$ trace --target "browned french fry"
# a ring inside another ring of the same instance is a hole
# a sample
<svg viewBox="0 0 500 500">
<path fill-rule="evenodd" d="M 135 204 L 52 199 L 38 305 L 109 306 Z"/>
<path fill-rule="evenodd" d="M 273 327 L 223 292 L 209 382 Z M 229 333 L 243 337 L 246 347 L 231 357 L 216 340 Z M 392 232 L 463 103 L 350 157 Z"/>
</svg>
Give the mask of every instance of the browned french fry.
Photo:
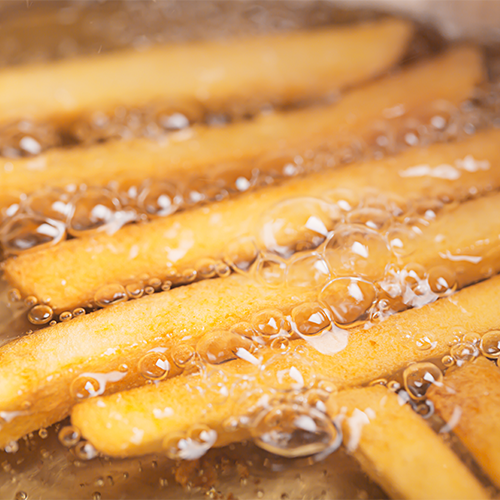
<svg viewBox="0 0 500 500">
<path fill-rule="evenodd" d="M 4 69 L 0 76 L 0 124 L 25 119 L 40 121 L 51 120 L 62 123 L 94 111 L 110 111 L 119 106 L 134 108 L 152 104 L 166 104 L 174 108 L 203 104 L 208 101 L 215 109 L 238 100 L 257 96 L 263 102 L 276 101 L 288 103 L 301 99 L 313 97 L 366 80 L 382 72 L 392 65 L 402 56 L 413 33 L 412 25 L 405 20 L 387 19 L 346 27 L 330 28 L 228 41 L 194 42 L 182 45 L 156 47 L 141 51 L 129 50 L 97 56 Z"/>
<path fill-rule="evenodd" d="M 288 378 L 277 384 L 277 372 L 285 373 L 295 366 L 307 384 L 315 375 L 319 378 L 325 378 L 340 389 L 361 385 L 404 368 L 411 362 L 445 355 L 450 349 L 449 343 L 458 330 L 482 332 L 500 328 L 500 319 L 491 305 L 500 299 L 500 276 L 462 290 L 448 299 L 443 299 L 419 309 L 406 310 L 367 330 L 358 327 L 350 332 L 349 340 L 345 349 L 333 355 L 322 354 L 310 346 L 304 357 L 293 355 L 297 346 L 308 345 L 304 340 L 294 341 L 289 354 L 279 355 L 272 349 L 260 351 L 265 360 L 257 375 L 253 364 L 243 359 L 231 361 L 217 367 L 219 372 L 207 379 L 204 375 L 179 376 L 155 386 L 146 386 L 106 397 L 86 400 L 73 408 L 72 421 L 81 431 L 84 437 L 92 442 L 97 449 L 108 455 L 117 456 L 139 455 L 162 450 L 164 441 L 176 436 L 186 436 L 190 429 L 198 425 L 206 425 L 217 433 L 217 447 L 249 437 L 249 428 L 243 427 L 234 430 L 226 425 L 228 418 L 247 414 L 263 394 L 279 394 L 280 390 L 289 388 L 295 381 Z M 229 397 L 226 401 L 211 405 L 219 383 L 228 388 Z M 418 348 L 417 341 L 427 336 L 433 347 L 427 351 Z M 142 440 L 134 440 L 135 429 L 140 431 Z M 412 342 L 403 340 L 404 335 L 413 336 Z M 243 382 L 245 375 L 249 381 Z"/>
<path fill-rule="evenodd" d="M 153 378 L 167 376 L 168 355 L 159 353 L 158 349 L 168 353 L 183 340 L 189 344 L 196 344 L 208 328 L 228 329 L 239 321 L 246 320 L 256 313 L 268 308 L 289 309 L 300 303 L 318 299 L 318 289 L 312 286 L 269 288 L 260 286 L 247 276 L 233 276 L 226 279 L 209 280 L 130 303 L 120 303 L 98 312 L 42 330 L 5 346 L 0 351 L 0 376 L 3 382 L 0 388 L 1 411 L 22 413 L 7 413 L 13 418 L 0 429 L 0 445 L 39 427 L 57 421 L 66 415 L 75 401 L 75 394 L 100 394 L 146 383 L 139 373 L 152 362 Z M 464 286 L 500 270 L 499 246 L 500 220 L 489 215 L 500 209 L 500 194 L 461 204 L 423 229 L 411 259 L 426 268 L 446 265 L 448 285 Z M 370 275 L 383 275 L 388 263 L 386 253 L 374 256 L 370 263 Z M 373 285 L 367 284 L 366 298 L 362 283 L 360 302 L 352 307 L 361 314 L 368 307 Z M 341 311 L 350 291 L 339 289 L 333 294 L 334 310 L 338 302 Z M 158 358 L 163 369 L 159 375 L 155 364 Z M 177 374 L 177 369 L 173 368 L 171 374 Z M 90 383 L 90 392 L 84 387 Z M 440 256 L 445 249 L 448 253 Z M 140 361 L 146 355 L 146 361 Z"/>
<path fill-rule="evenodd" d="M 221 129 L 201 126 L 182 131 L 161 142 L 145 139 L 115 141 L 88 148 L 74 148 L 70 150 L 52 150 L 34 159 L 0 160 L 0 192 L 31 192 L 45 186 L 61 186 L 84 183 L 95 186 L 104 186 L 111 182 L 136 181 L 148 178 L 170 178 L 177 176 L 199 175 L 214 165 L 251 172 L 256 160 L 279 151 L 297 151 L 301 154 L 326 143 L 331 147 L 338 147 L 354 137 L 367 140 L 373 139 L 373 124 L 396 108 L 411 117 L 427 120 L 438 112 L 436 101 L 446 101 L 455 106 L 470 96 L 474 87 L 482 79 L 484 70 L 481 55 L 477 49 L 464 47 L 453 49 L 431 61 L 426 61 L 348 93 L 340 102 L 327 106 L 262 116 L 253 121 L 236 123 Z M 0 95 L 9 95 L 0 85 Z"/>
<path fill-rule="evenodd" d="M 500 130 L 483 131 L 463 142 L 450 144 L 437 144 L 425 149 L 411 149 L 393 158 L 356 165 L 288 181 L 282 185 L 244 194 L 238 198 L 180 213 L 142 225 L 130 225 L 111 235 L 101 234 L 64 242 L 54 247 L 23 254 L 4 263 L 5 275 L 11 285 L 19 289 L 24 296 L 35 295 L 40 301 L 50 303 L 55 310 L 61 311 L 94 301 L 95 294 L 102 286 L 110 284 L 126 284 L 139 280 L 144 274 L 166 280 L 175 269 L 179 274 L 188 269 L 199 271 L 205 258 L 222 260 L 235 239 L 254 234 L 260 223 L 259 218 L 281 201 L 294 197 L 319 197 L 333 188 L 347 188 L 360 195 L 366 188 L 373 188 L 411 200 L 429 196 L 461 201 L 469 196 L 471 192 L 482 193 L 500 186 L 500 152 L 497 147 Z M 485 167 L 469 171 L 453 167 L 456 161 L 461 161 L 467 157 L 473 157 Z M 450 178 L 426 175 L 444 164 L 455 174 Z M 421 176 L 413 167 L 423 165 L 428 167 Z M 442 252 L 446 251 L 446 242 L 442 242 Z"/>
<path fill-rule="evenodd" d="M 382 387 L 372 387 L 347 391 L 331 397 L 330 416 L 335 417 L 339 408 L 346 411 L 343 422 L 344 442 L 372 479 L 381 485 L 392 498 L 401 499 L 461 499 L 490 498 L 489 494 L 459 459 L 431 429 L 422 418 L 413 412 L 408 405 L 402 405 L 395 394 Z"/>
<path fill-rule="evenodd" d="M 446 374 L 442 386 L 433 385 L 428 392 L 428 396 L 433 402 L 437 411 L 447 424 L 448 431 L 454 432 L 466 446 L 494 483 L 500 487 L 500 371 L 498 367 L 483 358 L 479 358 L 475 362 L 466 364 L 460 368 L 452 369 Z M 497 357 L 499 350 L 500 332 L 496 325 L 484 334 L 481 343 L 483 353 L 487 356 Z"/>
</svg>

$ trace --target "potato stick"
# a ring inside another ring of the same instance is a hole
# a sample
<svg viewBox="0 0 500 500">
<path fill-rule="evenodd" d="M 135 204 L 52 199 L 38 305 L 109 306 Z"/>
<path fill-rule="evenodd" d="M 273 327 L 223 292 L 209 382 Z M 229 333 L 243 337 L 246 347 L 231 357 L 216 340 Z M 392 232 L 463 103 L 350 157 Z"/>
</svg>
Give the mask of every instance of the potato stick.
<svg viewBox="0 0 500 500">
<path fill-rule="evenodd" d="M 366 80 L 386 70 L 402 56 L 413 33 L 413 26 L 406 20 L 388 19 L 351 26 L 304 31 L 234 40 L 194 42 L 185 44 L 154 47 L 143 51 L 127 50 L 99 56 L 81 57 L 76 59 L 4 69 L 0 75 L 0 124 L 26 119 L 40 121 L 52 120 L 63 124 L 80 115 L 100 111 L 113 111 L 116 107 L 135 108 L 151 104 L 166 104 L 172 107 L 207 103 L 217 109 L 233 102 L 258 96 L 261 103 L 278 101 L 286 103 L 313 97 Z"/>
<path fill-rule="evenodd" d="M 321 378 L 325 378 L 340 389 L 361 385 L 403 369 L 412 361 L 422 361 L 431 357 L 440 357 L 450 352 L 449 342 L 455 335 L 457 330 L 482 332 L 500 328 L 500 319 L 492 306 L 500 300 L 500 276 L 459 291 L 454 295 L 417 309 L 405 310 L 366 330 L 362 327 L 352 329 L 345 349 L 333 355 L 322 354 L 310 346 L 306 355 L 309 364 L 305 364 L 291 356 L 279 356 L 278 361 L 262 370 L 267 378 L 252 378 L 248 384 L 242 384 L 240 379 L 253 367 L 245 360 L 230 361 L 220 366 L 223 375 L 212 376 L 209 384 L 203 375 L 178 376 L 155 386 L 146 386 L 106 397 L 89 399 L 74 407 L 71 420 L 97 449 L 108 455 L 119 456 L 131 456 L 161 451 L 163 439 L 186 432 L 197 424 L 206 425 L 217 432 L 217 447 L 250 437 L 246 428 L 232 432 L 223 425 L 228 417 L 246 415 L 255 402 L 249 395 L 257 393 L 256 388 L 272 393 L 277 373 L 295 367 L 304 375 L 311 369 Z M 202 397 L 204 392 L 221 381 L 230 388 L 228 399 L 221 404 L 210 405 L 211 391 L 206 398 Z M 426 336 L 434 344 L 430 350 L 419 349 L 415 341 Z M 134 428 L 143 431 L 141 442 L 134 440 Z M 264 358 L 272 357 L 277 351 L 262 349 Z M 304 340 L 292 341 L 292 349 L 307 344 Z M 411 341 L 403 340 L 407 334 L 413 337 Z"/>
<path fill-rule="evenodd" d="M 466 364 L 460 368 L 450 370 L 446 375 L 442 386 L 432 386 L 427 395 L 433 402 L 438 413 L 447 423 L 448 430 L 454 432 L 460 439 L 496 485 L 500 488 L 500 369 L 491 362 L 480 357 L 476 362 Z M 499 331 L 497 325 L 495 331 L 486 334 L 483 338 L 483 345 L 488 343 L 489 338 L 492 349 L 498 354 Z"/>
<path fill-rule="evenodd" d="M 408 116 L 427 120 L 438 112 L 436 101 L 446 101 L 455 106 L 470 96 L 475 85 L 482 79 L 484 70 L 480 53 L 476 49 L 463 47 L 454 49 L 435 59 L 421 63 L 346 94 L 340 102 L 328 106 L 311 108 L 285 113 L 275 113 L 250 121 L 236 123 L 223 128 L 200 126 L 178 132 L 165 141 L 142 139 L 126 141 L 115 141 L 87 148 L 78 147 L 68 150 L 52 150 L 34 159 L 0 160 L 0 193 L 7 191 L 31 192 L 44 186 L 64 186 L 75 183 L 103 186 L 113 181 L 136 181 L 148 178 L 170 178 L 174 176 L 199 176 L 220 164 L 229 165 L 231 169 L 238 167 L 250 173 L 256 159 L 285 150 L 291 150 L 301 153 L 328 142 L 330 147 L 345 145 L 346 139 L 373 137 L 373 123 L 396 109 Z"/>
<path fill-rule="evenodd" d="M 91 378 L 96 385 L 91 392 L 114 391 L 145 383 L 138 373 L 140 361 L 143 356 L 156 356 L 154 349 L 167 351 L 184 340 L 193 345 L 211 328 L 227 329 L 239 321 L 247 320 L 255 313 L 268 308 L 288 309 L 299 303 L 314 300 L 318 292 L 312 287 L 298 288 L 294 287 L 268 288 L 259 286 L 250 278 L 243 276 L 233 276 L 226 279 L 208 280 L 134 302 L 120 303 L 92 314 L 50 327 L 18 340 L 0 349 L 0 378 L 3 382 L 0 388 L 0 411 L 20 411 L 26 402 L 31 405 L 28 410 L 4 425 L 0 432 L 0 447 L 6 438 L 13 439 L 39 427 L 63 418 L 75 402 L 70 390 L 71 384 L 88 384 L 82 374 Z M 450 260 L 447 264 L 451 271 L 461 272 L 457 281 L 462 286 L 483 278 L 485 273 L 500 271 L 500 220 L 489 215 L 500 209 L 500 194 L 463 203 L 453 211 L 442 215 L 437 221 L 426 228 L 420 238 L 422 257 L 418 248 L 412 255 L 412 260 L 426 267 L 439 261 L 440 243 L 434 242 L 439 234 L 446 243 L 451 256 L 471 251 L 480 261 L 474 266 L 464 268 L 462 260 Z M 384 256 L 371 262 L 372 269 L 379 273 L 385 269 L 387 264 Z M 432 254 L 427 247 L 434 247 L 436 255 Z M 125 363 L 126 367 L 120 373 L 120 366 Z M 111 378 L 105 374 L 112 372 Z M 177 374 L 174 368 L 171 375 Z M 458 244 L 454 245 L 455 236 Z"/>
<path fill-rule="evenodd" d="M 394 499 L 469 499 L 490 498 L 489 494 L 461 461 L 431 429 L 407 404 L 402 406 L 395 394 L 382 387 L 372 387 L 347 391 L 331 397 L 330 416 L 335 418 L 338 408 L 345 409 L 346 413 L 343 422 L 344 442 L 371 478 L 380 485 Z"/>
<path fill-rule="evenodd" d="M 500 186 L 500 152 L 496 145 L 500 139 L 500 130 L 483 131 L 463 142 L 451 144 L 437 144 L 425 149 L 411 149 L 393 158 L 351 166 L 288 181 L 280 186 L 274 186 L 261 191 L 249 192 L 237 198 L 180 213 L 142 225 L 128 225 L 113 235 L 102 234 L 66 241 L 54 247 L 23 254 L 4 262 L 5 275 L 11 285 L 19 289 L 24 296 L 33 295 L 60 311 L 93 301 L 95 293 L 103 286 L 112 283 L 125 284 L 138 279 L 145 274 L 163 279 L 175 268 L 180 272 L 188 268 L 197 270 L 201 258 L 222 259 L 231 242 L 254 232 L 259 223 L 258 218 L 282 200 L 303 196 L 319 196 L 333 188 L 347 188 L 358 194 L 366 188 L 375 188 L 381 191 L 396 194 L 406 199 L 437 196 L 460 200 L 470 196 L 471 189 L 481 193 Z M 463 159 L 469 155 L 480 161 L 489 161 L 489 168 L 472 172 L 456 171 L 459 177 L 453 180 L 428 176 L 408 176 L 404 173 L 418 164 L 433 167 Z"/>
</svg>

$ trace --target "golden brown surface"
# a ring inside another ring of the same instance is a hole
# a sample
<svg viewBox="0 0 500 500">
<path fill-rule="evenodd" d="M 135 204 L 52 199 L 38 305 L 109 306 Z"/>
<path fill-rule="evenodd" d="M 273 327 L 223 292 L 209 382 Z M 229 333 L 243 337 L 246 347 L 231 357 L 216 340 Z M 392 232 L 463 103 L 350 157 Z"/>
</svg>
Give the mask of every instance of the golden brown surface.
<svg viewBox="0 0 500 500">
<path fill-rule="evenodd" d="M 147 386 L 102 398 L 90 399 L 76 406 L 72 413 L 72 421 L 98 450 L 112 456 L 139 455 L 162 450 L 162 442 L 168 436 L 186 432 L 196 424 L 205 424 L 218 433 L 217 445 L 221 446 L 249 437 L 247 428 L 237 432 L 229 432 L 224 427 L 225 420 L 231 416 L 245 415 L 260 395 L 250 398 L 257 387 L 268 393 L 273 392 L 277 372 L 295 366 L 306 381 L 313 372 L 342 388 L 357 386 L 393 373 L 405 367 L 412 361 L 421 361 L 434 357 L 440 357 L 449 352 L 449 342 L 455 335 L 458 328 L 472 332 L 482 332 L 500 327 L 500 318 L 490 305 L 500 300 L 500 277 L 495 277 L 419 309 L 411 309 L 395 315 L 367 330 L 361 327 L 351 330 L 348 343 L 345 349 L 333 355 L 322 354 L 310 346 L 304 358 L 290 355 L 278 355 L 273 349 L 262 350 L 265 360 L 277 355 L 273 363 L 247 384 L 241 382 L 242 375 L 255 375 L 255 368 L 247 361 L 235 360 L 216 367 L 222 374 L 214 374 L 209 380 L 199 375 L 179 376 L 166 381 L 157 386 Z M 210 390 L 221 379 L 230 389 L 231 397 L 221 404 L 209 405 L 214 394 Z M 417 341 L 426 336 L 435 346 L 424 351 L 417 346 Z M 144 431 L 141 442 L 133 442 L 134 428 Z M 155 418 L 154 409 L 163 411 L 171 407 L 172 413 Z M 292 350 L 307 343 L 301 340 L 292 342 Z M 208 392 L 207 398 L 203 397 L 204 390 Z M 410 334 L 411 340 L 403 339 Z"/>
<path fill-rule="evenodd" d="M 412 24 L 401 20 L 387 19 L 354 26 L 233 40 L 194 42 L 182 45 L 160 46 L 140 51 L 132 49 L 100 56 L 75 58 L 71 60 L 4 69 L 0 77 L 0 122 L 5 123 L 23 119 L 67 121 L 83 113 L 112 110 L 119 106 L 134 108 L 152 104 L 164 104 L 171 108 L 209 104 L 215 108 L 256 95 L 262 102 L 277 101 L 287 103 L 303 98 L 314 97 L 370 78 L 384 71 L 402 57 L 413 31 Z"/>
<path fill-rule="evenodd" d="M 331 397 L 331 417 L 335 417 L 338 409 L 346 408 L 345 420 L 343 420 L 344 442 L 353 447 L 352 451 L 367 473 L 389 493 L 392 498 L 401 499 L 470 499 L 489 498 L 490 496 L 461 461 L 430 428 L 421 417 L 414 413 L 408 405 L 402 405 L 395 394 L 382 387 L 373 387 L 346 391 Z"/>
<path fill-rule="evenodd" d="M 114 141 L 88 148 L 73 148 L 69 150 L 52 150 L 34 159 L 0 160 L 0 194 L 5 191 L 24 193 L 46 186 L 65 186 L 72 183 L 102 186 L 112 181 L 135 181 L 147 178 L 169 178 L 181 175 L 184 181 L 187 176 L 210 172 L 214 165 L 218 165 L 218 173 L 222 176 L 224 168 L 238 168 L 249 173 L 254 168 L 253 161 L 270 153 L 295 151 L 299 154 L 325 144 L 333 148 L 345 145 L 355 139 L 373 139 L 374 121 L 384 119 L 384 112 L 397 106 L 406 112 L 405 117 L 421 118 L 426 121 L 436 114 L 439 101 L 444 100 L 455 107 L 471 95 L 473 88 L 482 80 L 484 73 L 481 53 L 476 49 L 463 47 L 454 49 L 432 60 L 420 63 L 346 94 L 339 102 L 331 105 L 263 116 L 251 121 L 236 123 L 223 128 L 196 126 L 172 135 L 165 141 L 138 139 L 126 141 Z"/>
<path fill-rule="evenodd" d="M 290 198 L 304 196 L 317 197 L 335 188 L 347 188 L 359 196 L 369 187 L 387 193 L 393 193 L 409 200 L 427 197 L 461 201 L 469 196 L 471 191 L 479 194 L 500 187 L 500 152 L 496 144 L 500 139 L 500 131 L 494 130 L 481 132 L 460 143 L 434 145 L 426 149 L 411 149 L 393 158 L 359 164 L 288 181 L 279 186 L 244 194 L 237 198 L 183 212 L 145 224 L 129 225 L 113 235 L 102 234 L 70 240 L 51 248 L 31 252 L 7 260 L 4 264 L 5 275 L 11 285 L 19 289 L 24 296 L 35 295 L 42 301 L 50 301 L 51 306 L 60 311 L 93 301 L 95 293 L 103 285 L 114 283 L 128 284 L 145 274 L 163 279 L 170 270 L 167 266 L 168 262 L 179 271 L 189 268 L 196 270 L 201 258 L 222 259 L 230 243 L 240 237 L 255 234 L 260 225 L 259 218 L 280 201 Z M 456 160 L 463 160 L 468 154 L 480 161 L 489 160 L 489 169 L 472 172 L 458 171 L 458 178 L 451 180 L 424 175 L 408 177 L 402 172 L 417 165 L 426 165 L 433 168 L 443 164 L 453 165 Z M 486 216 L 484 222 L 494 224 L 494 218 Z M 476 226 L 474 216 L 468 225 Z M 446 251 L 446 240 L 439 251 Z"/>
<path fill-rule="evenodd" d="M 459 368 L 452 369 L 446 374 L 442 386 L 433 385 L 428 392 L 428 396 L 433 402 L 438 413 L 450 425 L 450 430 L 456 434 L 495 484 L 500 487 L 500 370 L 494 363 L 483 358 L 479 358 L 476 362 L 466 364 Z M 499 303 L 492 300 L 490 305 Z M 498 330 L 498 326 L 490 330 Z"/>
</svg>

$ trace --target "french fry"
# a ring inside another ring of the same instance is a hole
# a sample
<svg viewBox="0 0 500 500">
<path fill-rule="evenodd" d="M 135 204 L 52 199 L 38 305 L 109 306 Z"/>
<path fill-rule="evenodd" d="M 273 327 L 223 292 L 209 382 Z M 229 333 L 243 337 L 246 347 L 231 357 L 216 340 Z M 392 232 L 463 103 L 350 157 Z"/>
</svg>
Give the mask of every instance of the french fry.
<svg viewBox="0 0 500 500">
<path fill-rule="evenodd" d="M 165 104 L 173 108 L 208 103 L 216 109 L 239 100 L 259 96 L 260 102 L 279 102 L 288 103 L 313 97 L 366 80 L 383 72 L 401 58 L 414 31 L 411 23 L 402 20 L 386 19 L 352 26 L 233 40 L 196 42 L 173 46 L 158 46 L 143 51 L 129 50 L 97 56 L 5 69 L 0 76 L 0 123 L 9 123 L 19 120 L 52 121 L 63 124 L 81 115 L 99 111 L 113 111 L 116 107 L 135 108 L 153 104 Z"/>
<path fill-rule="evenodd" d="M 343 421 L 344 441 L 367 473 L 376 482 L 394 499 L 457 499 L 490 498 L 488 493 L 459 459 L 417 414 L 412 411 L 408 405 L 402 405 L 395 394 L 382 387 L 372 387 L 347 391 L 331 397 L 330 414 L 332 418 L 338 415 L 336 408 L 346 409 L 346 413 Z"/>
<path fill-rule="evenodd" d="M 221 260 L 233 240 L 254 234 L 260 216 L 283 200 L 295 197 L 317 197 L 334 188 L 347 188 L 358 194 L 367 188 L 375 188 L 382 192 L 393 193 L 409 200 L 426 196 L 462 200 L 470 196 L 470 192 L 483 193 L 500 186 L 500 152 L 496 146 L 500 138 L 500 131 L 492 130 L 482 132 L 463 142 L 451 144 L 437 144 L 425 149 L 411 149 L 393 158 L 351 166 L 288 181 L 282 185 L 244 194 L 239 197 L 153 221 L 147 224 L 126 226 L 113 235 L 102 234 L 66 241 L 54 247 L 26 253 L 3 262 L 6 279 L 25 296 L 34 295 L 41 301 L 50 303 L 54 309 L 60 311 L 91 302 L 99 288 L 110 283 L 126 284 L 138 280 L 144 273 L 164 280 L 174 268 L 180 273 L 186 269 L 196 269 L 203 258 Z M 432 168 L 462 160 L 468 156 L 489 163 L 487 168 L 471 172 L 454 170 L 457 177 L 453 180 L 425 175 L 406 176 L 405 171 L 419 165 L 426 165 Z"/>
<path fill-rule="evenodd" d="M 462 290 L 454 295 L 418 309 L 411 309 L 395 315 L 367 330 L 361 327 L 352 330 L 346 348 L 333 355 L 325 355 L 310 346 L 306 355 L 308 363 L 302 362 L 291 354 L 278 356 L 270 366 L 264 362 L 261 372 L 266 378 L 255 377 L 252 364 L 242 359 L 228 362 L 217 367 L 221 373 L 208 378 L 197 374 L 175 377 L 156 386 L 146 386 L 101 398 L 89 399 L 74 407 L 71 421 L 97 449 L 110 456 L 131 456 L 162 451 L 162 442 L 170 436 L 181 435 L 196 425 L 205 425 L 217 432 L 217 447 L 251 437 L 247 428 L 230 431 L 223 425 L 229 417 L 247 415 L 257 397 L 278 392 L 273 388 L 278 372 L 284 373 L 295 366 L 307 381 L 309 371 L 328 380 L 340 390 L 361 385 L 398 371 L 412 362 L 445 355 L 450 350 L 449 343 L 459 329 L 482 332 L 500 328 L 500 320 L 491 305 L 500 299 L 500 277 L 496 277 Z M 203 398 L 204 391 L 221 382 L 230 389 L 228 398 L 224 403 L 209 405 L 214 391 L 209 391 L 207 398 Z M 428 335 L 433 347 L 429 350 L 420 350 L 415 340 Z M 276 351 L 262 350 L 263 359 L 274 358 Z M 304 340 L 293 341 L 291 352 L 298 346 L 307 345 Z M 134 428 L 143 432 L 141 441 L 134 440 Z M 242 379 L 249 373 L 254 376 L 248 383 L 242 383 Z M 401 337 L 407 334 L 414 336 L 410 343 Z"/>
<path fill-rule="evenodd" d="M 442 386 L 433 385 L 428 392 L 428 396 L 434 404 L 438 413 L 449 426 L 449 430 L 455 433 L 465 445 L 493 482 L 500 488 L 500 369 L 491 362 L 480 358 L 473 362 L 449 371 L 445 377 Z M 498 325 L 494 331 L 488 334 L 490 339 L 495 333 L 497 337 L 496 342 L 491 342 L 492 347 L 498 351 Z M 487 339 L 485 335 L 483 344 Z"/>
<path fill-rule="evenodd" d="M 279 152 L 292 150 L 302 154 L 326 143 L 332 148 L 345 145 L 346 140 L 373 138 L 373 125 L 396 107 L 407 116 L 428 120 L 438 112 L 439 102 L 444 100 L 455 106 L 470 96 L 475 85 L 481 81 L 484 71 L 481 55 L 477 49 L 463 47 L 454 49 L 430 61 L 424 62 L 350 92 L 339 102 L 328 106 L 311 108 L 285 113 L 275 113 L 247 122 L 239 122 L 220 129 L 204 126 L 196 126 L 173 135 L 166 141 L 139 139 L 127 141 L 115 141 L 87 148 L 78 147 L 68 150 L 55 149 L 33 159 L 0 160 L 0 192 L 32 192 L 44 186 L 60 187 L 83 183 L 94 186 L 104 186 L 113 181 L 140 181 L 146 178 L 198 177 L 218 164 L 223 173 L 224 168 L 250 173 L 256 160 Z"/>
</svg>

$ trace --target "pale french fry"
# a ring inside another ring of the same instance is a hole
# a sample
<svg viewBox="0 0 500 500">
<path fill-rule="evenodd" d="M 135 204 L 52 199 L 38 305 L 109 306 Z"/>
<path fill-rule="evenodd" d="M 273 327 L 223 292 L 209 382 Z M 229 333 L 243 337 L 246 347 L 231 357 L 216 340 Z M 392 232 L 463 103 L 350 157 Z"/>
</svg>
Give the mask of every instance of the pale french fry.
<svg viewBox="0 0 500 500">
<path fill-rule="evenodd" d="M 31 192 L 45 186 L 64 186 L 83 183 L 94 186 L 103 186 L 113 181 L 138 181 L 147 178 L 171 178 L 177 176 L 199 176 L 217 165 L 250 173 L 257 159 L 291 149 L 301 154 L 326 143 L 332 148 L 342 146 L 353 138 L 366 140 L 373 139 L 373 125 L 396 108 L 406 116 L 427 120 L 439 112 L 436 106 L 444 100 L 452 105 L 458 105 L 470 96 L 474 87 L 482 80 L 484 70 L 481 55 L 477 49 L 464 47 L 453 49 L 431 61 L 426 61 L 348 93 L 340 102 L 328 106 L 311 108 L 285 113 L 275 113 L 247 122 L 239 122 L 221 129 L 204 126 L 193 127 L 173 135 L 166 141 L 141 140 L 115 141 L 87 148 L 75 148 L 68 150 L 52 150 L 34 159 L 0 160 L 0 192 Z"/>
<path fill-rule="evenodd" d="M 408 405 L 402 405 L 395 394 L 382 387 L 373 387 L 347 391 L 331 397 L 330 416 L 335 418 L 338 407 L 346 410 L 345 420 L 343 420 L 344 442 L 374 481 L 380 484 L 393 499 L 465 499 L 490 498 L 489 494 L 461 461 L 431 429 L 422 418 L 413 412 Z"/>
<path fill-rule="evenodd" d="M 442 386 L 433 385 L 428 392 L 428 396 L 434 404 L 438 413 L 449 426 L 448 431 L 454 432 L 465 445 L 493 482 L 500 488 L 500 369 L 491 362 L 480 357 L 476 362 L 467 364 L 463 367 L 451 370 L 446 374 Z M 495 331 L 489 333 L 490 337 L 496 334 L 497 340 L 489 343 L 494 350 L 498 350 L 498 337 L 500 334 L 496 325 Z M 486 335 L 482 343 L 488 342 Z"/>
<path fill-rule="evenodd" d="M 167 104 L 173 108 L 208 103 L 216 109 L 238 100 L 258 96 L 261 102 L 280 102 L 287 103 L 316 96 L 366 80 L 381 73 L 398 61 L 405 51 L 413 32 L 412 24 L 402 20 L 387 19 L 351 26 L 233 40 L 196 42 L 180 45 L 154 47 L 143 51 L 129 50 L 104 55 L 4 69 L 0 76 L 0 124 L 24 119 L 39 121 L 53 120 L 59 123 L 66 123 L 82 114 L 89 114 L 95 111 L 113 111 L 116 107 L 135 108 L 151 104 Z"/>
<path fill-rule="evenodd" d="M 237 198 L 180 213 L 142 225 L 129 225 L 112 235 L 102 234 L 66 241 L 54 247 L 24 254 L 3 263 L 6 279 L 25 296 L 34 295 L 59 311 L 92 302 L 99 288 L 110 283 L 128 284 L 145 274 L 164 279 L 176 268 L 179 273 L 186 269 L 197 269 L 203 258 L 222 259 L 232 241 L 254 233 L 260 217 L 279 202 L 294 197 L 319 196 L 334 188 L 347 188 L 358 194 L 367 188 L 375 188 L 382 192 L 393 193 L 410 200 L 425 197 L 439 197 L 461 201 L 473 192 L 483 193 L 500 186 L 500 152 L 496 146 L 500 138 L 500 130 L 483 131 L 463 142 L 451 144 L 437 144 L 425 149 L 411 149 L 393 158 L 351 166 L 294 180 L 263 190 L 244 194 Z M 408 172 L 415 166 L 426 165 L 431 169 L 444 164 L 452 165 L 468 156 L 489 164 L 485 169 L 452 170 L 456 175 L 450 179 L 427 175 L 407 176 Z M 446 250 L 444 241 L 442 251 Z"/>
<path fill-rule="evenodd" d="M 354 387 L 391 374 L 405 367 L 411 362 L 445 355 L 450 349 L 449 343 L 458 329 L 482 332 L 500 328 L 500 319 L 491 306 L 500 299 L 500 277 L 496 277 L 460 291 L 448 299 L 443 299 L 422 308 L 404 311 L 367 330 L 362 327 L 352 330 L 346 348 L 333 355 L 325 355 L 310 346 L 306 355 L 309 365 L 291 355 L 279 356 L 276 361 L 261 371 L 267 378 L 256 377 L 250 362 L 243 360 L 231 361 L 217 367 L 223 374 L 216 374 L 209 379 L 196 374 L 176 377 L 157 386 L 146 386 L 106 397 L 89 399 L 74 407 L 71 421 L 97 449 L 108 455 L 117 456 L 131 456 L 161 451 L 164 440 L 170 436 L 181 435 L 196 425 L 206 425 L 217 432 L 216 446 L 223 446 L 250 437 L 248 428 L 241 428 L 234 432 L 223 425 L 229 417 L 247 414 L 258 398 L 267 393 L 276 393 L 275 386 L 277 374 L 295 366 L 307 381 L 307 372 L 316 373 L 319 378 L 325 378 L 340 389 Z M 224 402 L 210 406 L 213 390 L 204 399 L 203 392 L 220 382 L 229 388 L 229 398 Z M 420 350 L 415 341 L 427 335 L 434 345 L 430 350 Z M 277 353 L 270 349 L 261 353 L 267 360 Z M 135 428 L 143 432 L 141 441 L 134 440 Z M 255 376 L 247 383 L 242 383 L 242 378 L 249 373 Z M 301 340 L 293 342 L 293 347 L 308 344 Z M 409 342 L 402 339 L 403 335 L 410 335 L 414 338 Z M 263 394 L 254 389 L 262 389 Z"/>
</svg>

